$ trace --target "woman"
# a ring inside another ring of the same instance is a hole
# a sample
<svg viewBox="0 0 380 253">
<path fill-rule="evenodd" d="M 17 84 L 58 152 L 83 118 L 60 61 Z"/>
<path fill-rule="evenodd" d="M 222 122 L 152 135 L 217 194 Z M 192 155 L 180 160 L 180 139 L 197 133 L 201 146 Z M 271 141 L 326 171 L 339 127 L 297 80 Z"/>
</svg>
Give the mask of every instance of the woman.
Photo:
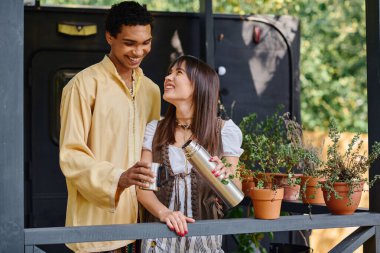
<svg viewBox="0 0 380 253">
<path fill-rule="evenodd" d="M 177 233 L 181 237 L 175 238 L 166 238 L 143 240 L 142 245 L 142 252 L 201 252 L 205 251 L 222 252 L 222 235 L 194 237 L 184 237 L 188 232 L 187 223 L 200 219 L 217 219 L 222 217 L 223 213 L 222 206 L 218 201 L 215 193 L 188 162 L 181 148 L 184 143 L 191 139 L 196 141 L 213 155 L 212 160 L 218 164 L 213 172 L 214 176 L 234 174 L 240 156 L 243 151 L 240 147 L 242 142 L 242 135 L 240 129 L 230 120 L 224 121 L 217 117 L 217 106 L 219 86 L 219 79 L 215 71 L 205 63 L 193 56 L 181 56 L 173 62 L 169 68 L 169 74 L 165 77 L 163 99 L 170 104 L 164 119 L 158 122 L 154 120 L 148 124 L 145 134 L 141 160 L 148 163 L 155 162 L 164 164 L 169 174 L 168 183 L 162 186 L 158 192 L 145 191 L 140 189 L 136 190 L 139 202 L 145 207 L 143 222 L 160 221 L 166 223 L 169 228 Z M 231 166 L 225 167 L 218 157 L 224 157 Z M 241 188 L 241 183 L 235 178 L 234 183 Z"/>
</svg>

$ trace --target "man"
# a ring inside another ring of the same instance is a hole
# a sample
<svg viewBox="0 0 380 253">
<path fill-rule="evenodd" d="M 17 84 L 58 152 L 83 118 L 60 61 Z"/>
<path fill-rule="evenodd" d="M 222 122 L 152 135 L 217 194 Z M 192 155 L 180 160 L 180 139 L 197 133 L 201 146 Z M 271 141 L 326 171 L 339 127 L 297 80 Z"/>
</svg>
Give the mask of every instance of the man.
<svg viewBox="0 0 380 253">
<path fill-rule="evenodd" d="M 109 54 L 100 62 L 80 72 L 67 85 L 62 92 L 61 113 L 60 156 L 60 166 L 66 178 L 68 193 L 68 199 L 66 219 L 66 226 L 77 226 L 136 223 L 138 207 L 136 198 L 135 187 L 146 186 L 142 181 L 153 182 L 153 174 L 150 170 L 148 164 L 138 162 L 140 158 L 143 136 L 146 124 L 154 119 L 159 119 L 160 111 L 160 91 L 158 86 L 145 76 L 139 66 L 146 55 L 150 52 L 152 38 L 151 31 L 152 17 L 146 9 L 137 3 L 128 1 L 113 5 L 106 19 L 106 39 L 111 49 Z M 112 241 L 69 244 L 69 248 L 76 252 L 125 252 L 125 247 L 133 241 Z"/>
</svg>

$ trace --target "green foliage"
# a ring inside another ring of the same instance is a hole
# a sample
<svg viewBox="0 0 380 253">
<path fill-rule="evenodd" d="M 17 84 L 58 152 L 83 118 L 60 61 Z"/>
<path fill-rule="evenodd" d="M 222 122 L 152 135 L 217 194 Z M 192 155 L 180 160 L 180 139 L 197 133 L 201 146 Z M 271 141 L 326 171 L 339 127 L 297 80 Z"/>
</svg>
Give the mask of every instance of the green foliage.
<svg viewBox="0 0 380 253">
<path fill-rule="evenodd" d="M 194 1 L 184 0 L 154 0 L 156 1 L 148 0 L 136 0 L 138 3 L 147 5 L 148 10 L 157 11 L 185 12 L 199 12 L 199 1 L 195 0 Z M 60 5 L 93 6 L 97 6 L 108 7 L 116 3 L 121 2 L 121 0 L 41 0 L 41 5 Z"/>
<path fill-rule="evenodd" d="M 41 0 L 41 5 L 66 5 L 85 6 L 108 6 L 121 1 L 113 0 L 100 0 L 102 1 L 96 0 Z"/>
<path fill-rule="evenodd" d="M 360 139 L 360 134 L 358 133 L 354 136 L 348 145 L 343 155 L 339 151 L 339 143 L 341 134 L 334 119 L 330 121 L 329 130 L 329 137 L 333 143 L 328 146 L 327 156 L 327 160 L 322 171 L 323 175 L 326 179 L 326 183 L 323 187 L 329 191 L 334 193 L 337 198 L 339 197 L 333 188 L 333 184 L 337 182 L 346 182 L 349 186 L 349 195 L 351 195 L 358 186 L 360 182 L 367 181 L 364 175 L 369 169 L 371 164 L 380 156 L 380 142 L 375 142 L 368 157 L 367 155 L 359 153 L 363 144 L 363 140 Z M 370 183 L 369 181 L 369 186 L 372 186 L 375 180 L 379 179 L 379 175 L 375 177 Z"/>
<path fill-rule="evenodd" d="M 339 150 L 340 132 L 337 127 L 336 121 L 331 119 L 329 129 L 329 137 L 333 143 L 328 146 L 327 157 L 327 161 L 325 165 L 324 174 L 329 181 L 338 182 L 364 181 L 364 174 L 367 172 L 370 166 L 377 158 L 380 154 L 380 143 L 376 141 L 372 147 L 372 153 L 368 157 L 364 154 L 360 154 L 360 150 L 363 144 L 363 140 L 360 139 L 360 134 L 358 133 L 353 137 L 348 145 L 346 150 L 344 154 L 340 154 Z"/>
<path fill-rule="evenodd" d="M 262 14 L 291 15 L 300 19 L 301 25 L 301 103 L 302 119 L 305 129 L 328 129 L 329 117 L 334 117 L 340 127 L 349 131 L 367 132 L 366 60 L 365 37 L 365 1 L 357 0 L 346 1 L 342 0 L 318 0 L 314 1 L 302 0 L 219 0 L 214 2 L 216 12 L 243 14 Z"/>
<path fill-rule="evenodd" d="M 304 140 L 303 135 L 303 130 L 301 125 L 297 122 L 295 118 L 291 118 L 289 112 L 283 116 L 287 132 L 287 137 L 294 149 L 298 150 L 299 155 L 300 159 L 300 167 L 302 171 L 304 176 L 321 177 L 321 168 L 323 164 L 321 157 L 322 151 L 322 147 L 317 148 L 312 145 Z"/>
<path fill-rule="evenodd" d="M 281 173 L 280 169 L 283 169 L 288 174 L 289 184 L 293 184 L 292 176 L 294 175 L 294 169 L 299 168 L 305 152 L 304 150 L 294 146 L 288 138 L 283 116 L 279 116 L 278 110 L 275 114 L 267 117 L 262 122 L 257 122 L 257 114 L 252 114 L 244 117 L 240 125 L 243 136 L 243 141 L 242 148 L 245 150 L 240 159 L 244 164 L 245 176 L 249 170 L 249 173 L 258 180 L 256 187 L 271 187 L 274 189 L 281 187 L 282 183 L 277 180 L 273 180 L 274 176 L 275 175 L 267 173 Z"/>
<path fill-rule="evenodd" d="M 282 120 L 277 113 L 260 122 L 257 122 L 257 115 L 254 113 L 243 118 L 240 124 L 243 136 L 243 141 L 242 148 L 246 151 L 242 154 L 241 159 L 246 168 L 253 170 L 258 167 L 264 172 L 279 172 L 280 156 L 280 152 L 279 147 L 286 144 L 286 134 Z"/>
</svg>

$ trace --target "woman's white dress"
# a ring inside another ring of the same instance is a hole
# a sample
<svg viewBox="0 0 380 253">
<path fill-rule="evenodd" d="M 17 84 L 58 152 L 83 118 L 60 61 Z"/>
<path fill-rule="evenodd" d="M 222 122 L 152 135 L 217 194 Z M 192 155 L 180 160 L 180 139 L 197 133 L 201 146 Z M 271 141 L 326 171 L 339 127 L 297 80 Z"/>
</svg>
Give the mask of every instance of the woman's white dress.
<svg viewBox="0 0 380 253">
<path fill-rule="evenodd" d="M 222 235 L 213 235 L 211 236 L 179 237 L 173 238 L 159 238 L 144 240 L 142 242 L 141 252 L 146 253 L 155 252 L 164 253 L 195 252 L 208 252 L 212 253 L 223 252 L 221 248 L 222 244 Z M 241 148 L 242 140 L 242 133 L 238 126 L 231 120 L 227 120 L 222 128 L 221 133 L 223 149 L 223 156 L 227 156 L 240 157 L 243 151 Z M 184 173 L 187 165 L 187 172 L 190 172 L 192 168 L 191 164 L 186 162 L 186 159 L 181 148 L 169 144 L 169 160 L 174 174 Z M 152 151 L 152 142 L 157 126 L 158 121 L 155 120 L 149 123 L 146 128 L 144 137 L 143 148 L 144 149 Z M 189 193 L 191 193 L 191 179 L 189 175 L 182 180 L 179 181 L 179 196 L 181 203 L 185 202 L 185 192 L 184 187 L 187 185 Z M 192 218 L 191 194 L 188 195 L 187 202 L 187 215 Z M 174 192 L 168 208 L 174 210 Z M 181 204 L 181 212 L 184 213 L 184 205 Z M 185 185 L 184 180 L 187 181 Z"/>
</svg>

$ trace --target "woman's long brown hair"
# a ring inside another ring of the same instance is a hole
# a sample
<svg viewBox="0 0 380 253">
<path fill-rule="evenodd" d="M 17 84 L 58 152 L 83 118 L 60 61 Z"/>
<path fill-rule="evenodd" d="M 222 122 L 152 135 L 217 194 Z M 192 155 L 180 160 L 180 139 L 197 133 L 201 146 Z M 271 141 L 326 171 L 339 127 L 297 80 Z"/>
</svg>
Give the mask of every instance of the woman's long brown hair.
<svg viewBox="0 0 380 253">
<path fill-rule="evenodd" d="M 181 66 L 184 62 L 186 74 L 194 87 L 193 101 L 194 113 L 191 125 L 191 130 L 193 134 L 193 138 L 209 152 L 213 155 L 216 155 L 220 143 L 217 131 L 217 106 L 219 87 L 219 79 L 216 71 L 204 62 L 190 55 L 187 55 L 178 57 L 169 67 L 169 71 L 174 66 Z M 177 126 L 176 119 L 176 108 L 170 103 L 164 119 L 162 120 L 157 129 L 156 134 L 158 149 L 167 144 L 175 144 L 175 130 Z"/>
</svg>

